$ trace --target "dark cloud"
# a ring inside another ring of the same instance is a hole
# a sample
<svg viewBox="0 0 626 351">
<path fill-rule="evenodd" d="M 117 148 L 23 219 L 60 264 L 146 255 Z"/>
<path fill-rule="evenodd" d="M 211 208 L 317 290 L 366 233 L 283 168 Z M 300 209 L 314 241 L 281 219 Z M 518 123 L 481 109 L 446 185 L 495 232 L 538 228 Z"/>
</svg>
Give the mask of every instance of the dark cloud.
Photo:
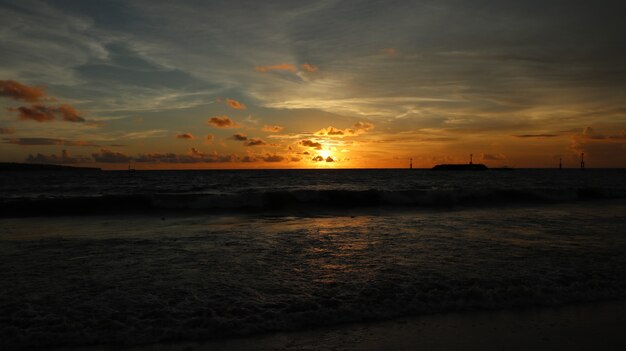
<svg viewBox="0 0 626 351">
<path fill-rule="evenodd" d="M 260 146 L 268 144 L 264 141 L 260 139 L 255 138 L 251 138 L 245 142 L 244 143 L 245 146 Z"/>
<path fill-rule="evenodd" d="M 206 123 L 214 127 L 221 128 L 234 128 L 241 127 L 236 122 L 232 120 L 227 116 L 214 116 L 216 117 L 211 117 Z"/>
<path fill-rule="evenodd" d="M 190 133 L 182 133 L 177 135 L 176 138 L 181 139 L 194 139 L 194 136 Z"/>
<path fill-rule="evenodd" d="M 44 98 L 46 95 L 41 87 L 32 86 L 28 86 L 18 82 L 11 80 L 0 80 L 0 96 L 7 97 L 16 100 L 20 100 L 28 102 L 37 102 Z"/>
<path fill-rule="evenodd" d="M 284 128 L 284 127 L 277 125 L 264 125 L 262 129 L 262 131 L 269 132 L 281 132 Z"/>
<path fill-rule="evenodd" d="M 100 146 L 90 141 L 69 140 L 49 138 L 5 138 L 4 143 L 26 146 L 45 145 L 57 145 L 74 146 L 95 147 Z"/>
<path fill-rule="evenodd" d="M 286 159 L 282 156 L 275 154 L 267 154 L 261 159 L 266 162 L 280 162 Z"/>
<path fill-rule="evenodd" d="M 353 128 L 340 129 L 330 126 L 328 128 L 324 128 L 316 132 L 315 135 L 326 136 L 356 136 L 368 132 L 374 128 L 374 124 L 367 122 L 361 122 L 361 121 L 354 124 Z"/>
<path fill-rule="evenodd" d="M 319 155 L 314 157 L 313 156 L 312 161 L 318 162 L 320 162 L 324 161 L 324 158 L 321 156 Z"/>
<path fill-rule="evenodd" d="M 192 148 L 188 154 L 162 153 L 158 153 L 142 154 L 136 157 L 134 161 L 141 163 L 182 163 L 186 164 L 193 163 L 218 163 L 235 162 L 238 158 L 234 155 L 220 155 L 214 152 L 215 153 L 206 154 L 194 148 Z"/>
<path fill-rule="evenodd" d="M 126 163 L 132 160 L 132 158 L 126 155 L 106 149 L 101 149 L 99 153 L 92 154 L 93 159 L 97 162 L 102 163 Z"/>
<path fill-rule="evenodd" d="M 305 139 L 306 140 L 301 140 L 300 144 L 304 146 L 313 148 L 319 150 L 323 149 L 322 148 L 322 144 L 318 142 L 315 142 L 311 140 Z"/>
<path fill-rule="evenodd" d="M 520 138 L 547 138 L 556 137 L 559 135 L 555 134 L 524 134 L 520 135 L 514 135 L 515 137 Z"/>
<path fill-rule="evenodd" d="M 45 122 L 54 121 L 55 117 L 54 113 L 56 112 L 54 108 L 52 108 L 42 105 L 34 105 L 30 107 L 23 106 L 16 108 L 10 108 L 7 110 L 14 112 L 18 112 L 19 116 L 18 117 L 23 120 L 31 120 L 39 122 Z"/>
<path fill-rule="evenodd" d="M 15 132 L 16 131 L 12 128 L 10 128 L 0 127 L 0 135 L 5 134 L 14 134 Z"/>
<path fill-rule="evenodd" d="M 325 162 L 334 162 L 334 159 L 330 156 L 328 156 L 325 160 Z"/>
<path fill-rule="evenodd" d="M 38 153 L 34 156 L 31 154 L 27 157 L 25 161 L 29 163 L 57 164 L 68 164 L 87 163 L 92 162 L 91 158 L 83 156 L 70 156 L 66 150 L 63 150 L 61 155 L 59 156 L 53 154 L 51 155 L 45 155 Z"/>
<path fill-rule="evenodd" d="M 39 122 L 48 122 L 56 119 L 56 115 L 60 115 L 62 120 L 70 122 L 85 122 L 85 118 L 81 117 L 73 106 L 64 104 L 57 107 L 47 106 L 39 104 L 36 104 L 29 107 L 23 106 L 16 108 L 10 108 L 7 110 L 19 113 L 19 118 L 23 120 L 33 120 Z"/>
<path fill-rule="evenodd" d="M 239 141 L 246 141 L 248 139 L 246 135 L 239 133 L 237 133 L 232 136 L 232 139 Z"/>
</svg>

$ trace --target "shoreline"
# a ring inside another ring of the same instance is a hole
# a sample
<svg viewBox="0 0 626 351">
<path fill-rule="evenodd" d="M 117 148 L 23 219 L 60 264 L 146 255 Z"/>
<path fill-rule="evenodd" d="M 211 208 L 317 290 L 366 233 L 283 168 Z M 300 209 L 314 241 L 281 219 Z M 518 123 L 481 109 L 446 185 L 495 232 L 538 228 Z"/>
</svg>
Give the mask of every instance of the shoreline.
<svg viewBox="0 0 626 351">
<path fill-rule="evenodd" d="M 585 303 L 556 307 L 515 310 L 483 311 L 438 314 L 401 318 L 380 322 L 348 324 L 302 331 L 268 333 L 246 337 L 196 342 L 161 343 L 128 347 L 112 346 L 96 346 L 73 349 L 94 351 L 115 350 L 143 351 L 248 350 L 379 350 L 387 349 L 400 350 L 540 350 L 622 350 L 626 348 L 626 300 Z"/>
</svg>

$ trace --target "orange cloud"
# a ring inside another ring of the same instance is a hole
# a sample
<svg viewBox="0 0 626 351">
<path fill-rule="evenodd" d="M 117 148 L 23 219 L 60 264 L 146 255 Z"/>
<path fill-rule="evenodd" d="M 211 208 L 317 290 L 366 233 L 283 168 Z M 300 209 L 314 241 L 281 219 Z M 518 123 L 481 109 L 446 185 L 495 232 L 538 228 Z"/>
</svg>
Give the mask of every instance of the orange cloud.
<svg viewBox="0 0 626 351">
<path fill-rule="evenodd" d="M 73 106 L 66 104 L 64 104 L 59 106 L 56 110 L 57 112 L 61 114 L 63 120 L 71 122 L 84 122 L 85 118 L 81 117 Z"/>
<path fill-rule="evenodd" d="M 297 71 L 295 65 L 287 63 L 284 63 L 280 64 L 261 66 L 255 66 L 255 70 L 265 73 L 265 72 L 276 71 L 286 71 L 293 72 Z"/>
<path fill-rule="evenodd" d="M 284 127 L 277 125 L 264 125 L 262 129 L 262 131 L 269 132 L 281 132 L 284 128 Z"/>
<path fill-rule="evenodd" d="M 227 98 L 226 100 L 226 104 L 230 107 L 234 109 L 240 110 L 244 110 L 248 107 L 246 105 L 236 100 Z"/>
<path fill-rule="evenodd" d="M 212 134 L 208 134 L 206 139 L 207 139 L 208 142 L 211 143 L 214 141 L 214 135 Z"/>
<path fill-rule="evenodd" d="M 47 95 L 45 93 L 41 87 L 32 86 L 28 86 L 12 80 L 0 80 L 0 96 L 11 98 L 15 100 L 21 100 L 29 102 L 38 102 Z"/>
<path fill-rule="evenodd" d="M 190 133 L 182 133 L 177 135 L 176 138 L 181 139 L 194 139 L 194 136 Z"/>
<path fill-rule="evenodd" d="M 8 128 L 0 127 L 0 134 L 14 134 L 15 132 L 16 131 L 12 128 Z"/>
<path fill-rule="evenodd" d="M 300 142 L 301 145 L 308 147 L 314 148 L 318 150 L 321 150 L 322 148 L 322 144 L 318 142 L 315 142 L 311 140 L 305 139 Z"/>
<path fill-rule="evenodd" d="M 206 123 L 210 125 L 217 128 L 237 128 L 241 126 L 226 116 L 214 116 L 216 117 L 211 117 Z"/>
<path fill-rule="evenodd" d="M 305 63 L 301 65 L 302 69 L 310 73 L 313 73 L 317 71 L 318 69 L 318 67 L 312 65 L 307 63 Z"/>
<path fill-rule="evenodd" d="M 315 131 L 315 135 L 324 136 L 354 136 L 362 134 L 371 130 L 374 128 L 374 124 L 367 122 L 358 122 L 354 124 L 353 128 L 344 129 L 340 129 L 329 126 L 328 128 L 324 128 L 316 132 Z"/>
</svg>

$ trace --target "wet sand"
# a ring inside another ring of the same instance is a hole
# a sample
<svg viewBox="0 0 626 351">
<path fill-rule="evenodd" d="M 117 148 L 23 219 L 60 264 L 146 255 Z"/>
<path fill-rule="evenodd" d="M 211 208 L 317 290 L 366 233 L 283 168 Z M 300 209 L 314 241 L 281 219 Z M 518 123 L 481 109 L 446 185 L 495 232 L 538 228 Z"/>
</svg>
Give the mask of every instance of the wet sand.
<svg viewBox="0 0 626 351">
<path fill-rule="evenodd" d="M 546 308 L 510 311 L 455 313 L 405 318 L 386 322 L 376 323 L 344 325 L 307 331 L 267 334 L 250 337 L 198 343 L 157 344 L 131 348 L 135 351 L 226 350 L 419 350 L 626 350 L 626 301 L 583 304 L 556 308 Z M 95 348 L 94 350 L 104 350 L 107 348 Z"/>
</svg>

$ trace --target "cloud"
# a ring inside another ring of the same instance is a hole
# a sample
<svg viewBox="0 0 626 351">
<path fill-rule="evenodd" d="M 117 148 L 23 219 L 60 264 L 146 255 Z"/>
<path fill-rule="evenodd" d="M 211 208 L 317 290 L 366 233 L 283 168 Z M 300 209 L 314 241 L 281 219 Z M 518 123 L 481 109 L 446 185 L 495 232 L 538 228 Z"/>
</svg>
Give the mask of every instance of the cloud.
<svg viewBox="0 0 626 351">
<path fill-rule="evenodd" d="M 514 137 L 521 138 L 547 138 L 556 137 L 559 135 L 555 134 L 524 134 L 520 135 L 514 135 Z"/>
<path fill-rule="evenodd" d="M 301 140 L 300 144 L 304 146 L 314 148 L 318 150 L 321 150 L 322 148 L 322 144 L 318 142 L 315 142 L 311 140 L 307 139 L 303 140 Z"/>
<path fill-rule="evenodd" d="M 246 135 L 239 133 L 237 133 L 232 136 L 232 139 L 239 141 L 246 141 L 248 139 Z"/>
<path fill-rule="evenodd" d="M 30 107 L 23 106 L 16 108 L 8 108 L 9 111 L 19 113 L 19 119 L 26 120 L 33 120 L 39 122 L 47 122 L 55 120 L 54 109 L 47 107 L 43 105 L 34 105 Z"/>
<path fill-rule="evenodd" d="M 264 141 L 260 139 L 255 138 L 251 138 L 245 142 L 244 143 L 245 146 L 258 146 L 264 145 L 268 144 Z"/>
<path fill-rule="evenodd" d="M 328 156 L 325 160 L 325 162 L 334 162 L 334 159 L 330 156 Z"/>
<path fill-rule="evenodd" d="M 265 125 L 262 127 L 262 131 L 269 132 L 281 132 L 284 128 L 284 127 L 277 125 Z"/>
<path fill-rule="evenodd" d="M 161 153 L 156 153 L 142 154 L 136 157 L 135 161 L 139 163 L 216 163 L 235 162 L 238 158 L 234 155 L 221 155 L 214 152 L 209 154 L 205 154 L 194 148 L 191 148 L 189 154 Z"/>
<path fill-rule="evenodd" d="M 15 132 L 16 131 L 12 128 L 10 128 L 0 127 L 0 135 L 5 134 L 14 134 Z"/>
<path fill-rule="evenodd" d="M 0 80 L 0 96 L 7 97 L 16 100 L 20 100 L 28 102 L 37 102 L 44 98 L 46 95 L 41 87 L 32 86 L 28 86 L 18 82 L 11 80 Z"/>
<path fill-rule="evenodd" d="M 51 155 L 45 155 L 38 153 L 35 155 L 29 154 L 25 161 L 29 163 L 59 164 L 70 164 L 85 163 L 92 162 L 91 158 L 83 156 L 70 156 L 66 150 L 63 150 L 61 155 L 59 156 L 53 154 Z"/>
<path fill-rule="evenodd" d="M 482 160 L 489 161 L 496 161 L 505 160 L 506 158 L 506 156 L 505 155 L 501 153 L 495 154 L 488 154 L 482 153 L 481 156 Z"/>
<path fill-rule="evenodd" d="M 217 128 L 237 128 L 241 126 L 226 116 L 214 116 L 216 117 L 211 117 L 206 123 L 210 125 Z"/>
<path fill-rule="evenodd" d="M 26 146 L 33 146 L 56 145 L 74 146 L 85 147 L 97 147 L 100 146 L 89 141 L 69 140 L 49 138 L 5 138 L 4 143 Z"/>
<path fill-rule="evenodd" d="M 297 70 L 295 66 L 295 65 L 288 63 L 284 63 L 280 64 L 261 66 L 255 66 L 255 70 L 256 70 L 260 72 L 281 71 L 285 71 L 294 72 Z"/>
<path fill-rule="evenodd" d="M 280 162 L 286 159 L 282 156 L 275 154 L 265 154 L 267 155 L 262 158 L 264 162 Z"/>
<path fill-rule="evenodd" d="M 208 134 L 206 138 L 207 142 L 212 143 L 214 140 L 214 135 L 212 134 Z"/>
<path fill-rule="evenodd" d="M 622 167 L 626 166 L 626 131 L 623 130 L 617 133 L 606 134 L 598 132 L 590 127 L 586 127 L 582 132 L 573 136 L 571 145 L 571 149 L 573 153 L 572 158 L 578 158 L 581 152 L 585 152 L 585 161 L 588 166 L 618 166 Z"/>
<path fill-rule="evenodd" d="M 102 163 L 126 163 L 132 160 L 132 158 L 126 155 L 106 149 L 101 149 L 99 153 L 92 154 L 93 159 L 97 162 Z"/>
<path fill-rule="evenodd" d="M 62 115 L 63 120 L 71 122 L 85 122 L 85 118 L 81 117 L 73 106 L 67 104 L 63 104 L 56 108 L 56 112 L 57 112 Z"/>
<path fill-rule="evenodd" d="M 194 136 L 190 133 L 182 133 L 177 135 L 176 138 L 181 139 L 194 139 Z"/>
<path fill-rule="evenodd" d="M 305 63 L 301 65 L 302 69 L 310 73 L 313 73 L 317 71 L 318 69 L 318 67 L 312 65 L 307 63 Z"/>
<path fill-rule="evenodd" d="M 58 113 L 62 119 L 62 120 L 70 122 L 85 122 L 85 119 L 79 115 L 77 111 L 73 106 L 65 104 L 55 107 L 47 106 L 39 104 L 36 104 L 29 107 L 23 106 L 16 108 L 8 108 L 9 111 L 19 113 L 19 119 L 26 120 L 33 120 L 39 122 L 47 122 L 55 120 Z"/>
<path fill-rule="evenodd" d="M 320 162 L 324 161 L 324 158 L 321 156 L 319 155 L 314 157 L 313 156 L 312 161 L 316 162 Z"/>
<path fill-rule="evenodd" d="M 315 135 L 324 136 L 356 136 L 368 132 L 374 128 L 374 124 L 367 122 L 358 122 L 354 124 L 353 128 L 340 129 L 330 126 L 328 128 L 324 128 L 316 132 L 315 131 Z"/>
<path fill-rule="evenodd" d="M 237 110 L 244 110 L 248 107 L 246 105 L 236 100 L 227 98 L 225 101 L 226 104 L 230 107 Z"/>
</svg>

